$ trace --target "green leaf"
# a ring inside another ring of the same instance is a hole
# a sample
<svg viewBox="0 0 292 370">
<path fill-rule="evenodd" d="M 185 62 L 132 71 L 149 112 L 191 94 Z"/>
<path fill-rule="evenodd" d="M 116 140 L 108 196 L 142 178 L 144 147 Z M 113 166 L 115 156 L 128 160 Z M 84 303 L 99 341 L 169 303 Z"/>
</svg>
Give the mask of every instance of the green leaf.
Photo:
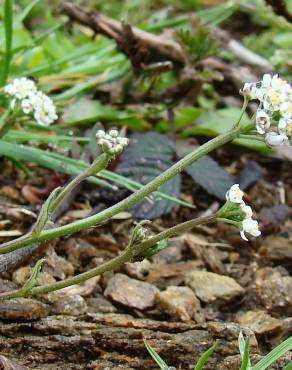
<svg viewBox="0 0 292 370">
<path fill-rule="evenodd" d="M 286 365 L 284 369 L 282 370 L 292 370 L 292 361 L 287 365 Z"/>
<path fill-rule="evenodd" d="M 46 168 L 75 176 L 79 174 L 88 167 L 88 164 L 80 160 L 76 160 L 66 156 L 23 145 L 18 145 L 7 142 L 3 140 L 0 140 L 0 154 L 7 156 L 9 158 L 14 158 L 15 160 L 19 160 L 36 163 Z M 106 187 L 114 191 L 118 189 L 101 178 L 104 178 L 132 191 L 134 191 L 142 187 L 140 183 L 127 178 L 123 176 L 107 170 L 104 170 L 99 173 L 99 178 L 95 177 L 91 177 L 86 180 L 99 186 Z M 155 191 L 152 195 L 161 198 L 173 203 L 192 208 L 191 205 L 176 198 L 168 194 L 165 194 L 159 191 Z"/>
<path fill-rule="evenodd" d="M 240 115 L 240 109 L 236 108 L 225 108 L 215 111 L 207 112 L 203 113 L 197 121 L 195 126 L 188 130 L 184 131 L 183 136 L 195 135 L 216 136 L 231 129 L 237 120 Z M 234 143 L 251 149 L 263 152 L 268 152 L 270 151 L 264 143 L 255 140 L 245 139 L 236 139 Z M 249 123 L 250 121 L 246 113 L 243 116 L 241 123 L 244 125 Z"/>
<path fill-rule="evenodd" d="M 277 361 L 279 358 L 292 349 L 292 336 L 291 336 L 275 348 L 257 363 L 252 367 L 252 370 L 263 370 L 267 369 L 270 365 Z"/>
<path fill-rule="evenodd" d="M 151 356 L 160 368 L 162 370 L 170 370 L 170 369 L 166 363 L 164 361 L 152 347 L 147 343 L 146 339 L 143 339 L 146 349 L 147 349 Z"/>
<path fill-rule="evenodd" d="M 112 121 L 116 124 L 122 124 L 122 125 L 126 122 L 127 126 L 135 128 L 137 130 L 141 130 L 145 129 L 145 122 L 141 119 L 137 119 L 134 114 L 129 113 L 125 111 L 118 110 L 110 106 L 104 106 L 98 101 L 91 100 L 86 97 L 82 97 L 69 106 L 64 111 L 63 118 L 64 122 L 60 127 L 67 128 L 88 123 L 92 123 L 100 120 L 105 121 Z"/>
<path fill-rule="evenodd" d="M 234 180 L 214 159 L 209 156 L 204 156 L 204 157 L 193 163 L 189 166 L 185 170 L 194 180 L 197 183 L 206 190 L 206 191 L 220 199 L 225 200 L 227 190 L 234 184 Z"/>
<path fill-rule="evenodd" d="M 23 22 L 25 19 L 29 14 L 35 5 L 36 5 L 42 0 L 32 0 L 34 1 L 30 1 L 28 5 L 25 7 L 21 13 L 18 18 L 19 22 Z"/>
<path fill-rule="evenodd" d="M 217 340 L 209 349 L 202 354 L 197 362 L 196 366 L 195 364 L 194 370 L 202 370 L 204 365 L 205 365 L 209 358 L 213 353 L 217 347 L 219 342 Z"/>
<path fill-rule="evenodd" d="M 145 134 L 135 134 L 131 136 L 129 146 L 122 155 L 119 163 L 117 167 L 117 172 L 127 177 L 143 184 L 147 183 L 160 174 L 173 164 L 174 147 L 167 137 L 154 132 L 150 132 Z M 151 195 L 131 208 L 131 211 L 135 217 L 143 219 L 153 219 L 170 212 L 176 204 L 166 199 Z M 159 191 L 177 198 L 180 195 L 181 181 L 181 176 L 176 176 L 160 187 Z"/>
<path fill-rule="evenodd" d="M 11 58 L 12 56 L 11 51 L 12 47 L 13 29 L 13 0 L 4 0 L 4 17 L 5 39 L 5 49 L 4 60 L 2 68 L 1 80 L 0 85 L 1 86 L 5 85 L 9 73 Z"/>
<path fill-rule="evenodd" d="M 238 343 L 240 354 L 242 359 L 242 363 L 240 369 L 241 370 L 251 370 L 251 365 L 249 357 L 249 339 L 248 337 L 246 341 L 244 338 L 242 331 L 240 331 L 238 339 Z"/>
<path fill-rule="evenodd" d="M 39 275 L 41 271 L 43 263 L 44 263 L 45 259 L 43 258 L 39 260 L 38 260 L 33 268 L 31 275 L 24 285 L 19 291 L 20 295 L 24 295 L 25 296 L 29 295 L 30 291 L 35 287 L 38 282 Z"/>
<path fill-rule="evenodd" d="M 29 147 L 22 145 L 17 145 L 0 140 L 0 154 L 4 155 L 10 158 L 36 163 L 42 166 L 59 172 L 64 173 L 71 175 L 77 175 L 81 173 L 88 166 L 85 162 L 73 160 L 65 156 L 59 155 L 34 148 Z M 97 185 L 109 188 L 112 190 L 117 190 L 112 185 L 105 181 L 94 177 L 90 177 L 88 181 Z"/>
</svg>

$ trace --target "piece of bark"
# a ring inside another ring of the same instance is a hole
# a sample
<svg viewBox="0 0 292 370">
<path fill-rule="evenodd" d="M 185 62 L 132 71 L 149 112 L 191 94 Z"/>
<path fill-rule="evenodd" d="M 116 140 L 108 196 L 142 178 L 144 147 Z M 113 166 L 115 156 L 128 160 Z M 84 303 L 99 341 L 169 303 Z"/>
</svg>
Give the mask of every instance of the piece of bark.
<svg viewBox="0 0 292 370">
<path fill-rule="evenodd" d="M 171 61 L 179 65 L 185 65 L 186 59 L 182 49 L 178 43 L 163 36 L 159 36 L 128 25 L 122 22 L 115 20 L 100 13 L 88 10 L 84 10 L 82 7 L 69 3 L 65 3 L 62 8 L 62 13 L 66 14 L 70 19 L 75 21 L 90 28 L 96 33 L 100 33 L 115 40 L 125 54 L 133 58 L 134 50 L 136 54 L 136 59 L 134 62 L 136 66 L 140 63 L 149 64 L 161 61 Z M 130 44 L 132 44 L 132 49 L 130 49 Z"/>
<path fill-rule="evenodd" d="M 33 322 L 12 323 L 0 322 L 0 342 L 1 352 L 4 356 L 13 357 L 20 364 L 39 369 L 51 369 L 53 364 L 59 369 L 79 369 L 92 368 L 91 363 L 108 363 L 111 368 L 120 368 L 127 369 L 132 368 L 144 370 L 157 369 L 156 365 L 145 348 L 143 338 L 154 348 L 168 364 L 186 369 L 193 367 L 195 359 L 214 343 L 216 338 L 220 338 L 219 346 L 205 366 L 205 370 L 213 370 L 219 366 L 226 356 L 238 354 L 238 347 L 237 338 L 241 327 L 233 323 L 227 324 L 215 322 L 208 324 L 208 328 L 193 324 L 179 323 L 157 322 L 153 320 L 136 319 L 128 315 L 109 314 L 111 315 L 92 314 L 81 318 L 71 317 L 53 316 Z M 254 334 L 250 333 L 251 353 L 258 352 L 257 344 Z"/>
<path fill-rule="evenodd" d="M 69 3 L 65 3 L 62 8 L 62 13 L 66 14 L 70 19 L 90 28 L 96 33 L 100 33 L 115 40 L 120 48 L 130 59 L 134 67 L 139 67 L 143 68 L 143 64 L 149 64 L 161 61 L 171 61 L 176 65 L 181 67 L 187 65 L 187 59 L 179 43 L 162 35 L 156 35 L 128 25 L 97 12 L 85 10 L 79 6 Z M 214 27 L 209 27 L 211 36 L 218 40 L 221 44 L 235 55 L 243 62 L 250 65 L 258 67 L 263 72 L 272 71 L 273 67 L 267 60 L 245 47 L 237 41 L 231 38 L 227 31 Z"/>
<path fill-rule="evenodd" d="M 19 365 L 13 361 L 12 361 L 4 356 L 1 355 L 0 358 L 0 366 L 1 370 L 30 370 L 25 366 Z"/>
</svg>

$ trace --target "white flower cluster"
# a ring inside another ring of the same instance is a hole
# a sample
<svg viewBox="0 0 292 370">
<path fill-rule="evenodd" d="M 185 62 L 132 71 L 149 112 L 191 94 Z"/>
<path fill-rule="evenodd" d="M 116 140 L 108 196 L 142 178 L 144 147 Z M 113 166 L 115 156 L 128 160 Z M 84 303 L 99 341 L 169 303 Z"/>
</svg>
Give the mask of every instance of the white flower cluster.
<svg viewBox="0 0 292 370">
<path fill-rule="evenodd" d="M 251 235 L 256 237 L 260 235 L 261 235 L 261 231 L 259 229 L 258 223 L 256 220 L 252 219 L 252 210 L 250 206 L 246 205 L 243 199 L 243 195 L 244 195 L 243 191 L 240 189 L 238 184 L 233 184 L 229 190 L 226 194 L 226 199 L 231 202 L 234 203 L 238 204 L 245 217 L 242 222 L 242 227 L 240 233 L 241 237 L 246 241 L 248 241 L 247 236 L 246 238 L 245 233 L 251 234 Z"/>
<path fill-rule="evenodd" d="M 271 146 L 275 146 L 290 142 L 292 135 L 292 87 L 288 82 L 280 78 L 276 74 L 272 76 L 269 74 L 264 74 L 262 81 L 255 83 L 246 83 L 241 91 L 252 99 L 256 99 L 260 101 L 260 105 L 256 113 L 256 128 L 258 133 L 265 136 L 266 143 Z"/>
<path fill-rule="evenodd" d="M 127 146 L 129 142 L 129 140 L 128 139 L 124 137 L 120 137 L 119 132 L 113 129 L 106 133 L 102 130 L 98 130 L 96 136 L 98 140 L 98 144 L 104 153 L 115 156 L 115 155 L 119 155 Z"/>
<path fill-rule="evenodd" d="M 36 86 L 34 82 L 24 77 L 16 79 L 10 84 L 9 84 L 4 87 L 4 91 L 8 96 L 13 97 L 9 106 L 13 109 L 18 102 L 24 114 L 32 114 L 37 123 L 43 126 L 47 126 L 54 122 L 58 117 L 56 113 L 56 109 L 51 99 L 46 95 L 40 91 L 38 91 Z"/>
</svg>

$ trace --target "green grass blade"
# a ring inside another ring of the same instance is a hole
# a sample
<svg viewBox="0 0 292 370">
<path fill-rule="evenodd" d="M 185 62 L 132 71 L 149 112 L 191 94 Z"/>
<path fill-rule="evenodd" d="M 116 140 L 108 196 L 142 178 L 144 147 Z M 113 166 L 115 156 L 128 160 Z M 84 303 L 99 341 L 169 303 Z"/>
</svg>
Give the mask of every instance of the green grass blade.
<svg viewBox="0 0 292 370">
<path fill-rule="evenodd" d="M 18 143 L 31 142 L 38 144 L 55 144 L 62 145 L 67 143 L 67 148 L 71 147 L 72 141 L 85 144 L 89 143 L 90 139 L 86 137 L 82 137 L 63 135 L 47 135 L 43 133 L 41 134 L 37 134 L 29 132 L 10 130 L 5 136 L 5 140 Z"/>
<path fill-rule="evenodd" d="M 242 358 L 242 363 L 240 369 L 241 370 L 249 370 L 250 368 L 249 349 L 249 339 L 247 339 L 245 345 L 244 352 Z"/>
<path fill-rule="evenodd" d="M 245 340 L 245 339 L 241 330 L 238 337 L 238 344 L 240 353 L 242 360 L 242 364 L 240 370 L 251 370 L 251 363 L 249 357 L 249 339 Z"/>
<path fill-rule="evenodd" d="M 203 367 L 215 350 L 217 348 L 219 341 L 216 341 L 211 347 L 202 354 L 197 362 L 197 363 L 194 368 L 194 370 L 202 370 L 203 368 Z"/>
<path fill-rule="evenodd" d="M 34 0 L 32 1 L 27 5 L 19 16 L 18 18 L 19 22 L 23 22 L 25 19 L 29 14 L 35 5 L 36 5 L 42 0 Z"/>
<path fill-rule="evenodd" d="M 284 369 L 282 370 L 292 370 L 292 361 L 287 365 L 286 365 Z"/>
<path fill-rule="evenodd" d="M 4 3 L 4 17 L 5 39 L 5 52 L 2 72 L 1 79 L 1 86 L 5 85 L 9 72 L 11 59 L 12 55 L 11 51 L 12 47 L 13 27 L 13 0 L 5 0 Z"/>
<path fill-rule="evenodd" d="M 24 53 L 28 50 L 43 42 L 44 40 L 56 31 L 60 29 L 65 25 L 67 24 L 67 21 L 63 21 L 55 25 L 42 34 L 33 39 L 31 43 L 29 44 L 20 46 L 12 49 L 12 53 L 14 54 L 18 53 L 17 56 L 18 58 Z"/>
<path fill-rule="evenodd" d="M 76 160 L 57 153 L 49 152 L 40 149 L 28 147 L 28 146 L 9 143 L 3 140 L 0 140 L 0 154 L 20 160 L 36 163 L 44 167 L 64 173 L 72 175 L 77 175 L 82 171 L 87 168 L 88 165 L 84 162 L 80 160 Z M 130 190 L 134 191 L 142 187 L 143 185 L 139 183 L 120 175 L 104 169 L 100 174 L 99 178 L 91 177 L 87 180 L 100 186 L 111 188 L 113 191 L 117 188 L 105 181 L 106 179 Z M 192 208 L 191 205 L 176 198 L 158 191 L 153 193 L 154 197 L 170 200 L 180 205 Z"/>
<path fill-rule="evenodd" d="M 164 361 L 152 347 L 147 342 L 145 339 L 143 339 L 145 346 L 151 356 L 160 368 L 162 370 L 168 370 L 170 369 L 166 363 Z"/>
<path fill-rule="evenodd" d="M 36 163 L 44 167 L 63 173 L 76 176 L 80 174 L 88 166 L 83 162 L 83 167 L 77 166 L 67 161 L 65 156 L 63 156 L 64 161 L 57 159 L 50 155 L 50 153 L 38 149 L 26 147 L 22 145 L 17 145 L 13 144 L 0 140 L 0 154 L 4 155 L 10 158 L 14 158 L 16 160 L 22 160 L 30 162 Z M 116 187 L 103 180 L 96 177 L 90 177 L 87 181 L 103 187 L 106 187 L 112 190 L 117 190 Z"/>
<path fill-rule="evenodd" d="M 265 370 L 265 369 L 276 361 L 287 352 L 291 350 L 292 348 L 292 336 L 291 336 L 275 348 L 257 363 L 252 367 L 252 370 Z"/>
</svg>

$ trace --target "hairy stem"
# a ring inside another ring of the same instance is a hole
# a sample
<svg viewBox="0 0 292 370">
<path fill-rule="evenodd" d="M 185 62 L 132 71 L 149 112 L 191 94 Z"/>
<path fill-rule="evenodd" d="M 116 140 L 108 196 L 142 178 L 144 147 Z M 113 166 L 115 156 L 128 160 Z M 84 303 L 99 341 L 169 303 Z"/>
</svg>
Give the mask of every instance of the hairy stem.
<svg viewBox="0 0 292 370">
<path fill-rule="evenodd" d="M 105 169 L 111 159 L 111 157 L 104 153 L 94 160 L 94 161 L 90 166 L 65 186 L 55 199 L 50 206 L 50 212 L 52 213 L 66 196 L 72 192 L 76 186 L 78 186 L 82 181 L 91 176 L 95 175 L 103 169 Z"/>
<path fill-rule="evenodd" d="M 146 240 L 137 246 L 129 244 L 122 254 L 103 264 L 93 269 L 62 281 L 33 288 L 29 292 L 30 296 L 46 293 L 62 289 L 69 286 L 82 283 L 89 279 L 120 267 L 124 263 L 132 261 L 133 257 L 141 255 L 141 254 L 161 240 L 172 237 L 180 233 L 199 225 L 209 223 L 216 221 L 216 214 L 211 216 L 201 217 L 181 223 L 158 234 Z M 23 296 L 22 288 L 20 290 L 0 294 L 0 301 Z"/>
<path fill-rule="evenodd" d="M 0 254 L 7 253 L 26 246 L 36 241 L 40 242 L 50 240 L 80 231 L 94 226 L 109 219 L 118 213 L 124 211 L 155 191 L 162 185 L 179 173 L 192 163 L 212 151 L 237 138 L 239 134 L 248 132 L 253 126 L 252 124 L 242 127 L 236 127 L 227 132 L 220 135 L 209 141 L 187 155 L 164 172 L 129 196 L 116 204 L 106 209 L 95 215 L 74 222 L 70 224 L 59 227 L 49 230 L 42 231 L 38 236 L 28 235 L 6 243 L 0 248 Z"/>
</svg>

